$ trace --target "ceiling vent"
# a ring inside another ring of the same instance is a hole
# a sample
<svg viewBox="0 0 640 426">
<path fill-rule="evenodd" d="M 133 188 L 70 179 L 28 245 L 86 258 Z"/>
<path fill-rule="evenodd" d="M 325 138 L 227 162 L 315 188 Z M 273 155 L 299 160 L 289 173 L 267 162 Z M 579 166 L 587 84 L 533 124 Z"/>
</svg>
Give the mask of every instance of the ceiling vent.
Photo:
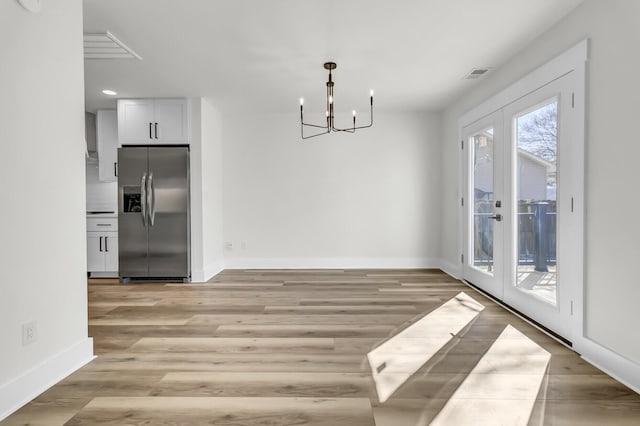
<svg viewBox="0 0 640 426">
<path fill-rule="evenodd" d="M 140 56 L 114 36 L 114 35 L 107 31 L 106 33 L 84 33 L 84 59 L 134 59 L 143 60 Z"/>
<path fill-rule="evenodd" d="M 492 69 L 490 68 L 474 68 L 464 77 L 465 79 L 474 80 L 479 79 L 485 77 L 487 73 Z"/>
</svg>

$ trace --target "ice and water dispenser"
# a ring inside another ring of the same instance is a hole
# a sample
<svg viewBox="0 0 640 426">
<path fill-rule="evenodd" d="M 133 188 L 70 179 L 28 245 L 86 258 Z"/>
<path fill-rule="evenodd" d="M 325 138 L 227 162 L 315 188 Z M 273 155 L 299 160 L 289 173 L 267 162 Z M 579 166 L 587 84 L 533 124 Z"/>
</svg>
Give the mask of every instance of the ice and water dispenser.
<svg viewBox="0 0 640 426">
<path fill-rule="evenodd" d="M 141 198 L 140 186 L 123 186 L 123 213 L 139 213 L 142 211 Z"/>
</svg>

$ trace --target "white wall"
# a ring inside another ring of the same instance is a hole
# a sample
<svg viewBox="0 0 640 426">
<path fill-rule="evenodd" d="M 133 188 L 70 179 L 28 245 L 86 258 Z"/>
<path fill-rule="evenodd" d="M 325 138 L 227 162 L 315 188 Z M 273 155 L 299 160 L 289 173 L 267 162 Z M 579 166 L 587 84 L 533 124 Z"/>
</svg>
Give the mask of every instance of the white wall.
<svg viewBox="0 0 640 426">
<path fill-rule="evenodd" d="M 224 267 L 223 258 L 223 197 L 222 192 L 223 188 L 222 147 L 222 121 L 220 113 L 210 100 L 202 98 L 202 146 L 201 155 L 203 166 L 202 174 L 203 188 L 203 226 L 202 230 L 203 238 L 203 264 L 205 280 L 221 271 Z"/>
<path fill-rule="evenodd" d="M 202 98 L 190 98 L 191 123 L 190 160 L 190 212 L 191 272 L 193 281 L 205 281 L 204 273 L 203 244 L 203 237 L 202 232 L 203 224 L 203 208 L 202 171 L 203 167 L 202 162 L 202 114 L 201 110 Z"/>
<path fill-rule="evenodd" d="M 232 248 L 225 247 L 225 266 L 230 267 L 407 267 L 436 266 L 440 253 L 440 166 L 439 115 L 423 113 L 377 113 L 375 126 L 350 134 L 332 134 L 301 141 L 297 109 L 290 114 L 224 114 L 224 241 L 232 243 Z"/>
<path fill-rule="evenodd" d="M 640 288 L 637 284 L 635 263 L 640 256 L 640 234 L 637 219 L 640 203 L 637 186 L 640 181 L 636 160 L 640 157 L 640 145 L 634 138 L 638 99 L 640 95 L 637 72 L 640 67 L 640 52 L 637 47 L 640 42 L 640 2 L 625 0 L 586 0 L 582 5 L 485 80 L 478 82 L 478 88 L 447 108 L 443 115 L 442 181 L 443 187 L 443 232 L 442 247 L 444 261 L 457 266 L 460 254 L 459 242 L 461 225 L 459 221 L 459 159 L 457 119 L 460 115 L 584 38 L 590 38 L 590 58 L 587 87 L 586 198 L 585 318 L 587 338 L 609 351 L 604 357 L 626 365 L 636 373 L 618 368 L 617 375 L 639 388 L 640 384 L 640 341 L 635 330 L 640 321 Z M 610 362 L 608 368 L 617 370 Z"/>
<path fill-rule="evenodd" d="M 87 294 L 86 271 L 84 106 L 82 34 L 82 0 L 58 0 L 44 3 L 41 14 L 29 14 L 15 1 L 0 1 L 0 38 L 4 39 L 0 80 L 0 194 L 2 206 L 0 210 L 1 235 L 0 256 L 0 419 L 91 357 L 92 345 L 87 336 Z M 27 346 L 22 345 L 22 324 L 37 321 L 38 340 Z"/>
<path fill-rule="evenodd" d="M 222 240 L 222 139 L 220 114 L 208 99 L 201 98 L 191 98 L 191 117 L 192 137 L 190 147 L 191 199 L 191 255 L 192 281 L 206 281 L 223 269 Z"/>
</svg>

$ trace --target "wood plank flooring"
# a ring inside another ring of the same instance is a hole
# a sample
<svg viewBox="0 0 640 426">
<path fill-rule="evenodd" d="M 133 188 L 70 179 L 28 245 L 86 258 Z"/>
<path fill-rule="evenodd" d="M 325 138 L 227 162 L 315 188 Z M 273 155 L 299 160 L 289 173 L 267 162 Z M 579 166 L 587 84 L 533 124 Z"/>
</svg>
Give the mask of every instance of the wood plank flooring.
<svg viewBox="0 0 640 426">
<path fill-rule="evenodd" d="M 463 284 L 436 270 L 261 270 L 237 271 L 227 270 L 206 283 L 176 284 L 118 284 L 107 282 L 89 284 L 89 335 L 93 337 L 98 358 L 56 385 L 4 421 L 0 425 L 209 425 L 239 426 L 338 425 L 416 426 L 432 424 L 455 425 L 640 425 L 640 396 L 580 359 L 578 355 Z M 460 311 L 472 319 L 459 331 L 448 333 L 448 318 L 459 320 Z M 377 348 L 374 359 L 367 357 Z"/>
</svg>

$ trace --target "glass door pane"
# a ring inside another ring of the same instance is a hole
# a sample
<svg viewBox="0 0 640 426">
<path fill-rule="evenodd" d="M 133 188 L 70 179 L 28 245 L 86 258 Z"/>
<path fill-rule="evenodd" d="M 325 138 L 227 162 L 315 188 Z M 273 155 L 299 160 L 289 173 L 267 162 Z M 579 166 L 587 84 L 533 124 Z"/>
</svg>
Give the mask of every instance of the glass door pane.
<svg viewBox="0 0 640 426">
<path fill-rule="evenodd" d="M 558 127 L 558 99 L 554 98 L 514 116 L 514 132 L 516 146 L 515 159 L 516 221 L 516 236 L 517 258 L 515 284 L 518 289 L 555 306 L 557 297 L 557 255 L 557 214 L 556 203 L 557 181 Z"/>
<path fill-rule="evenodd" d="M 469 146 L 472 150 L 473 162 L 472 166 L 473 174 L 472 178 L 473 236 L 473 267 L 493 276 L 494 268 L 494 221 L 490 218 L 493 214 L 494 196 L 494 129 L 490 127 L 474 134 L 469 137 Z"/>
</svg>

